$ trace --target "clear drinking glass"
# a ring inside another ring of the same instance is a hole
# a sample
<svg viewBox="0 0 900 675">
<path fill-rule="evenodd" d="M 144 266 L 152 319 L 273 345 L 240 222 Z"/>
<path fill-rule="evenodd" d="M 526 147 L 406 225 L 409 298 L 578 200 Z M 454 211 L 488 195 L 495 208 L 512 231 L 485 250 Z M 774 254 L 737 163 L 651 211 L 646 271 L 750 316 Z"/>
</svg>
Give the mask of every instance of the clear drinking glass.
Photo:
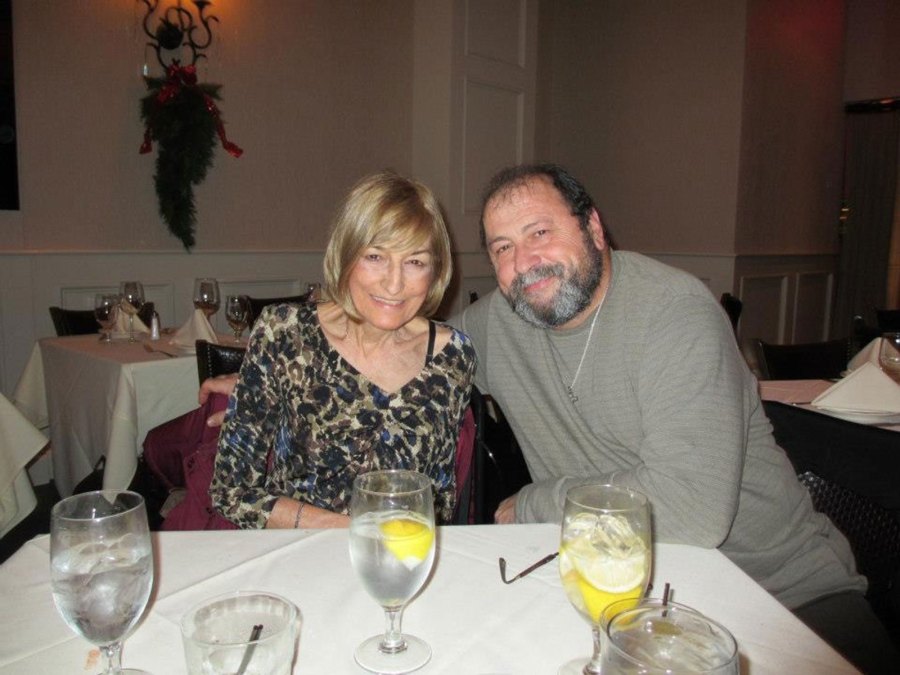
<svg viewBox="0 0 900 675">
<path fill-rule="evenodd" d="M 136 342 L 134 334 L 134 317 L 140 310 L 143 306 L 145 301 L 144 290 L 141 282 L 137 281 L 124 281 L 120 283 L 121 308 L 129 317 L 129 342 Z"/>
<path fill-rule="evenodd" d="M 591 659 L 581 658 L 568 662 L 559 669 L 559 675 L 600 675 L 601 634 L 603 613 L 611 603 L 631 599 L 636 605 L 645 593 L 651 570 L 651 530 L 649 501 L 643 494 L 629 489 L 608 485 L 587 485 L 570 489 L 566 496 L 559 555 L 559 570 L 564 589 L 569 600 L 582 617 L 591 625 L 594 645 Z"/>
<path fill-rule="evenodd" d="M 121 669 L 121 643 L 134 627 L 147 605 L 153 581 L 153 558 L 144 500 L 138 493 L 119 490 L 102 490 L 75 495 L 56 503 L 51 512 L 50 552 L 52 593 L 58 611 L 72 630 L 101 649 L 107 660 L 105 675 L 131 674 L 137 675 L 146 671 Z"/>
<path fill-rule="evenodd" d="M 430 478 L 414 471 L 390 470 L 372 472 L 358 476 L 354 482 L 351 500 L 350 549 L 351 562 L 366 591 L 384 608 L 386 625 L 384 634 L 369 638 L 356 649 L 353 657 L 360 666 L 373 672 L 388 674 L 409 673 L 425 665 L 431 658 L 431 648 L 423 640 L 401 632 L 402 610 L 424 584 L 430 572 L 434 558 L 434 508 Z"/>
<path fill-rule="evenodd" d="M 187 612 L 181 620 L 182 637 L 189 675 L 290 675 L 301 621 L 297 607 L 283 597 L 270 593 L 254 591 L 237 591 L 207 600 Z"/>
<path fill-rule="evenodd" d="M 197 278 L 194 284 L 193 303 L 195 308 L 202 310 L 208 319 L 217 312 L 220 306 L 220 297 L 218 284 L 216 279 L 212 278 Z"/>
<path fill-rule="evenodd" d="M 879 355 L 879 362 L 883 371 L 888 375 L 896 382 L 900 385 L 900 332 L 889 332 L 883 334 L 882 337 Z"/>
<path fill-rule="evenodd" d="M 664 604 L 659 600 L 646 600 L 636 606 L 626 607 L 621 603 L 620 611 L 610 611 L 606 628 L 602 661 L 603 672 L 627 675 L 670 675 L 674 673 L 690 673 L 694 675 L 739 675 L 739 655 L 735 639 L 725 627 L 686 606 L 670 602 Z"/>
<path fill-rule="evenodd" d="M 118 295 L 114 294 L 95 294 L 94 313 L 96 319 L 101 328 L 101 336 L 100 340 L 105 343 L 111 343 L 111 332 L 117 320 L 119 306 L 121 301 Z"/>
<path fill-rule="evenodd" d="M 225 316 L 228 323 L 234 333 L 235 342 L 240 342 L 241 335 L 244 329 L 247 328 L 249 319 L 249 304 L 246 296 L 234 295 L 229 295 L 226 301 Z"/>
</svg>

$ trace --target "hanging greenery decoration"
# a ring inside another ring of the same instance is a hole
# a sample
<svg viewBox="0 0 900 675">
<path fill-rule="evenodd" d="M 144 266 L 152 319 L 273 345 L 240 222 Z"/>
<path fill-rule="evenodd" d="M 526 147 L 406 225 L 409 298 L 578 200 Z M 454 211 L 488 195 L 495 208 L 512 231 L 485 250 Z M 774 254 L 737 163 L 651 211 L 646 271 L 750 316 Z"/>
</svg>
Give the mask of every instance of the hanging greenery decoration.
<svg viewBox="0 0 900 675">
<path fill-rule="evenodd" d="M 160 213 L 172 234 L 179 238 L 188 252 L 195 243 L 196 212 L 193 188 L 204 180 L 213 162 L 213 152 L 217 135 L 224 149 L 237 159 L 244 151 L 226 138 L 224 126 L 215 100 L 219 100 L 220 84 L 198 84 L 194 65 L 181 67 L 177 62 L 169 66 L 165 78 L 144 77 L 150 93 L 141 100 L 141 117 L 145 125 L 145 136 L 139 152 L 145 154 L 152 150 L 152 143 L 156 142 L 159 147 L 154 178 Z"/>
</svg>

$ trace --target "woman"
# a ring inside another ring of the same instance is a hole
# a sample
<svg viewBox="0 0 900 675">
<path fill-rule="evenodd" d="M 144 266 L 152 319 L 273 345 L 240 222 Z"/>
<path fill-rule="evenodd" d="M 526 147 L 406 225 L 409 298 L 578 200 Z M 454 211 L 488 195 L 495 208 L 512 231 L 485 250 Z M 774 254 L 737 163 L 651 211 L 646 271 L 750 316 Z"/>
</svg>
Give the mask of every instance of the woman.
<svg viewBox="0 0 900 675">
<path fill-rule="evenodd" d="M 474 348 L 464 334 L 424 318 L 436 310 L 452 275 L 449 239 L 437 200 L 427 187 L 385 171 L 362 180 L 350 192 L 337 215 L 324 260 L 326 302 L 299 306 L 283 305 L 266 308 L 255 325 L 222 429 L 210 493 L 214 508 L 241 528 L 346 527 L 353 479 L 360 473 L 382 468 L 409 468 L 432 477 L 438 519 L 448 522 L 454 507 L 454 458 L 457 438 L 468 401 L 475 360 Z"/>
</svg>

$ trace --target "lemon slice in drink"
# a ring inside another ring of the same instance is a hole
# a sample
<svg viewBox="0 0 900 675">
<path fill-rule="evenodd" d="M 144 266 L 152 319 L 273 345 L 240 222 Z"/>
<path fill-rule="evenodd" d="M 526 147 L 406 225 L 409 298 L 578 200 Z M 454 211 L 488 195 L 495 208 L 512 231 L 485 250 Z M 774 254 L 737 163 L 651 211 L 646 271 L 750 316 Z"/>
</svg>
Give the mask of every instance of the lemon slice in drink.
<svg viewBox="0 0 900 675">
<path fill-rule="evenodd" d="M 408 568 L 413 569 L 429 555 L 434 539 L 433 529 L 422 523 L 406 518 L 395 518 L 379 524 L 384 538 L 384 545 L 394 556 Z"/>
</svg>

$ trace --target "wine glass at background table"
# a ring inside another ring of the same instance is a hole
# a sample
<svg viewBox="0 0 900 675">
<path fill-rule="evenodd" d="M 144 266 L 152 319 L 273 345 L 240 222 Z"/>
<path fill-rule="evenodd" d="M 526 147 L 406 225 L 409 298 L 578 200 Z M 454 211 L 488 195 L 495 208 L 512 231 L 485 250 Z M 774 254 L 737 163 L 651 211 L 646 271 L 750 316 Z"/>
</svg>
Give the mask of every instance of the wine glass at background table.
<svg viewBox="0 0 900 675">
<path fill-rule="evenodd" d="M 208 320 L 209 318 L 217 312 L 220 306 L 220 297 L 218 284 L 215 278 L 197 278 L 194 284 L 193 303 L 195 308 L 202 310 Z"/>
<path fill-rule="evenodd" d="M 629 489 L 610 485 L 586 485 L 570 489 L 567 494 L 561 531 L 559 570 L 564 589 L 569 600 L 582 617 L 591 625 L 594 645 L 592 657 L 576 659 L 565 664 L 559 669 L 559 675 L 598 675 L 602 672 L 600 663 L 602 618 L 607 607 L 617 601 L 632 599 L 636 605 L 645 592 L 651 572 L 651 536 L 650 505 L 645 495 Z"/>
<path fill-rule="evenodd" d="M 121 301 L 118 295 L 114 294 L 95 294 L 94 315 L 101 328 L 101 341 L 107 344 L 111 342 L 111 332 L 116 322 L 119 306 Z"/>
<path fill-rule="evenodd" d="M 433 498 L 430 479 L 422 474 L 404 470 L 372 471 L 359 476 L 354 481 L 351 499 L 350 550 L 351 563 L 367 592 L 384 608 L 386 625 L 384 634 L 369 638 L 356 648 L 354 655 L 357 664 L 373 672 L 388 674 L 408 673 L 420 668 L 430 660 L 431 648 L 421 639 L 401 633 L 402 611 L 424 584 L 431 570 L 435 554 Z"/>
<path fill-rule="evenodd" d="M 884 372 L 888 375 L 896 382 L 900 385 L 900 332 L 891 332 L 882 334 L 879 356 L 879 363 Z"/>
<path fill-rule="evenodd" d="M 58 502 L 51 511 L 50 556 L 53 599 L 61 616 L 72 630 L 100 648 L 107 658 L 106 675 L 130 674 L 137 675 L 146 671 L 121 668 L 121 644 L 140 618 L 149 600 L 153 579 L 153 558 L 144 499 L 137 493 L 119 490 L 102 490 L 78 494 Z M 74 669 L 82 664 L 72 664 Z"/>
<path fill-rule="evenodd" d="M 249 302 L 245 296 L 237 295 L 229 295 L 226 301 L 225 314 L 226 320 L 234 333 L 235 343 L 239 342 L 244 329 L 248 327 L 249 315 Z"/>
<path fill-rule="evenodd" d="M 121 308 L 129 317 L 129 342 L 136 342 L 134 334 L 134 318 L 143 306 L 145 301 L 144 290 L 141 282 L 137 281 L 124 281 L 120 283 Z"/>
</svg>

